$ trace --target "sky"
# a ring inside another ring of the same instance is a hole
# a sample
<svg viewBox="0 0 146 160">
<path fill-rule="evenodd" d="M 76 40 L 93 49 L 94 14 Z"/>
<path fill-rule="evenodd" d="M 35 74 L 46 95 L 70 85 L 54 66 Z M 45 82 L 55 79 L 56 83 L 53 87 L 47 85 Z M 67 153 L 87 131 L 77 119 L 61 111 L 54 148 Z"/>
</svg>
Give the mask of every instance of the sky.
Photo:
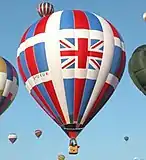
<svg viewBox="0 0 146 160">
<path fill-rule="evenodd" d="M 75 156 L 70 156 L 68 153 L 68 146 L 69 140 L 65 133 L 42 111 L 38 105 L 29 94 L 25 88 L 19 75 L 20 84 L 19 85 L 19 91 L 16 98 L 10 107 L 0 118 L 0 160 L 7 160 L 11 159 L 16 160 L 56 160 L 59 153 L 64 154 L 67 160 L 86 160 L 90 159 L 95 160 L 104 160 L 108 159 L 117 160 L 132 160 L 135 156 L 146 160 L 146 98 L 134 85 L 128 74 L 128 63 L 129 59 L 136 47 L 140 45 L 145 44 L 146 40 L 146 22 L 143 22 L 142 15 L 146 10 L 146 0 L 140 0 L 136 1 L 128 0 L 117 1 L 115 0 L 69 0 L 51 0 L 50 2 L 55 6 L 55 10 L 74 9 L 86 10 L 97 14 L 109 20 L 118 30 L 124 39 L 126 51 L 126 67 L 121 81 L 110 100 L 106 103 L 104 107 L 80 134 L 78 138 L 78 142 L 80 146 L 79 154 Z M 35 8 L 41 1 L 37 0 L 33 1 L 27 0 L 23 1 L 17 0 L 12 1 L 1 1 L 0 10 L 0 55 L 10 61 L 15 67 L 18 70 L 16 63 L 16 54 L 20 41 L 21 37 L 26 29 L 39 18 Z M 16 133 L 18 137 L 16 143 L 12 145 L 7 138 L 10 132 Z M 34 131 L 40 128 L 43 132 L 42 138 L 38 139 L 34 136 Z M 130 138 L 128 142 L 123 141 L 124 136 L 129 136 Z"/>
</svg>

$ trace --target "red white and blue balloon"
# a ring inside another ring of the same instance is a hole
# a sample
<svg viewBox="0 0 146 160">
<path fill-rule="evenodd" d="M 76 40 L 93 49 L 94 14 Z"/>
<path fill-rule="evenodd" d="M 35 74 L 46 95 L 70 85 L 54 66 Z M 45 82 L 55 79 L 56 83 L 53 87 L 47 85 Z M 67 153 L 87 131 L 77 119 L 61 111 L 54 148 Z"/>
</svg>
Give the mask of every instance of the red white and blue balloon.
<svg viewBox="0 0 146 160">
<path fill-rule="evenodd" d="M 28 91 L 45 111 L 67 134 L 71 138 L 76 138 L 79 133 L 100 110 L 111 96 L 118 84 L 122 76 L 125 66 L 125 57 L 124 44 L 123 40 L 118 32 L 111 23 L 110 23 L 105 19 L 93 13 L 77 10 L 66 10 L 55 12 L 49 16 L 46 16 L 42 18 L 28 28 L 22 37 L 20 45 L 17 54 L 17 61 L 20 73 L 26 87 Z"/>
</svg>

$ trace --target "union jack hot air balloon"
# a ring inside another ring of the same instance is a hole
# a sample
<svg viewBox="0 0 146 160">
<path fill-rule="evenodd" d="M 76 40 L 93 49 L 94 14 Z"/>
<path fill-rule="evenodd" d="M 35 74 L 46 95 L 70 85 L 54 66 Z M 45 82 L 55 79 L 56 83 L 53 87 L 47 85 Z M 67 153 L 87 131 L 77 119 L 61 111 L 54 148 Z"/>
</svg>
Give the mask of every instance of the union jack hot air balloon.
<svg viewBox="0 0 146 160">
<path fill-rule="evenodd" d="M 19 82 L 17 73 L 13 65 L 7 60 L 2 57 L 0 57 L 0 115 L 2 115 L 9 107 L 15 98 L 16 95 L 18 90 Z"/>
<path fill-rule="evenodd" d="M 38 103 L 43 110 L 56 122 L 71 139 L 69 153 L 77 155 L 79 147 L 76 142 L 76 138 L 84 128 L 100 110 L 109 99 L 116 88 L 122 76 L 125 66 L 125 59 L 124 42 L 120 35 L 113 25 L 103 18 L 93 13 L 80 10 L 62 10 L 40 19 L 29 27 L 22 37 L 20 45 L 17 52 L 17 62 L 21 76 L 28 91 Z"/>
</svg>

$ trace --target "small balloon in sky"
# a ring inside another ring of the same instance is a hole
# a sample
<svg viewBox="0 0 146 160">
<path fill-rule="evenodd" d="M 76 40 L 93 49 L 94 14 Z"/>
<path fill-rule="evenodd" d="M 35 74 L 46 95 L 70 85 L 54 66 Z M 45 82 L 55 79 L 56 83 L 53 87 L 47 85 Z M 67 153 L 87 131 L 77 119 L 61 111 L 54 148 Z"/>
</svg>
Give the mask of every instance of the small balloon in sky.
<svg viewBox="0 0 146 160">
<path fill-rule="evenodd" d="M 65 160 L 65 156 L 61 154 L 60 155 L 59 153 L 58 158 L 57 160 Z"/>
<path fill-rule="evenodd" d="M 146 11 L 144 14 L 143 12 L 143 18 L 145 22 L 146 20 Z"/>
<path fill-rule="evenodd" d="M 41 134 L 42 136 L 42 131 L 38 129 L 36 131 L 35 129 L 35 134 L 37 138 L 40 138 Z"/>
<path fill-rule="evenodd" d="M 13 144 L 17 139 L 17 135 L 14 133 L 10 133 L 8 136 L 9 141 Z"/>
</svg>

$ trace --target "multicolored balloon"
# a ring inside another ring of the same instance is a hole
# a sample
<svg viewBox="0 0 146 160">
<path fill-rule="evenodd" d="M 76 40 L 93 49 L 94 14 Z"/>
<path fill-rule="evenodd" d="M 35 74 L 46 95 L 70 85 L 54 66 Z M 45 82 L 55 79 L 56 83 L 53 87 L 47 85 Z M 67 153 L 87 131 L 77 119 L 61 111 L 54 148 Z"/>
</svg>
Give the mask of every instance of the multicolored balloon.
<svg viewBox="0 0 146 160">
<path fill-rule="evenodd" d="M 58 159 L 56 160 L 65 160 L 65 156 L 61 154 L 59 156 L 58 154 Z"/>
<path fill-rule="evenodd" d="M 17 139 L 17 135 L 14 133 L 12 133 L 8 135 L 8 137 L 9 141 L 13 144 Z"/>
<path fill-rule="evenodd" d="M 15 69 L 12 65 L 12 64 L 2 57 L 0 57 L 0 115 L 2 115 L 7 109 L 13 101 L 14 100 L 17 93 L 18 89 L 19 82 L 17 73 Z"/>
<path fill-rule="evenodd" d="M 28 91 L 43 109 L 65 132 L 70 138 L 76 138 L 78 135 L 100 110 L 112 95 L 120 81 L 125 67 L 125 53 L 123 40 L 118 32 L 112 24 L 105 19 L 93 13 L 79 10 L 65 10 L 56 12 L 50 15 L 50 17 L 46 16 L 30 26 L 22 37 L 20 45 L 17 52 L 17 62 L 20 74 Z"/>
<path fill-rule="evenodd" d="M 41 134 L 42 136 L 42 131 L 38 129 L 36 131 L 35 129 L 35 134 L 37 138 L 40 138 Z"/>
<path fill-rule="evenodd" d="M 43 2 L 39 4 L 37 9 L 38 13 L 41 17 L 48 16 L 50 16 L 53 12 L 54 14 L 54 9 L 53 5 L 47 2 Z"/>
</svg>

